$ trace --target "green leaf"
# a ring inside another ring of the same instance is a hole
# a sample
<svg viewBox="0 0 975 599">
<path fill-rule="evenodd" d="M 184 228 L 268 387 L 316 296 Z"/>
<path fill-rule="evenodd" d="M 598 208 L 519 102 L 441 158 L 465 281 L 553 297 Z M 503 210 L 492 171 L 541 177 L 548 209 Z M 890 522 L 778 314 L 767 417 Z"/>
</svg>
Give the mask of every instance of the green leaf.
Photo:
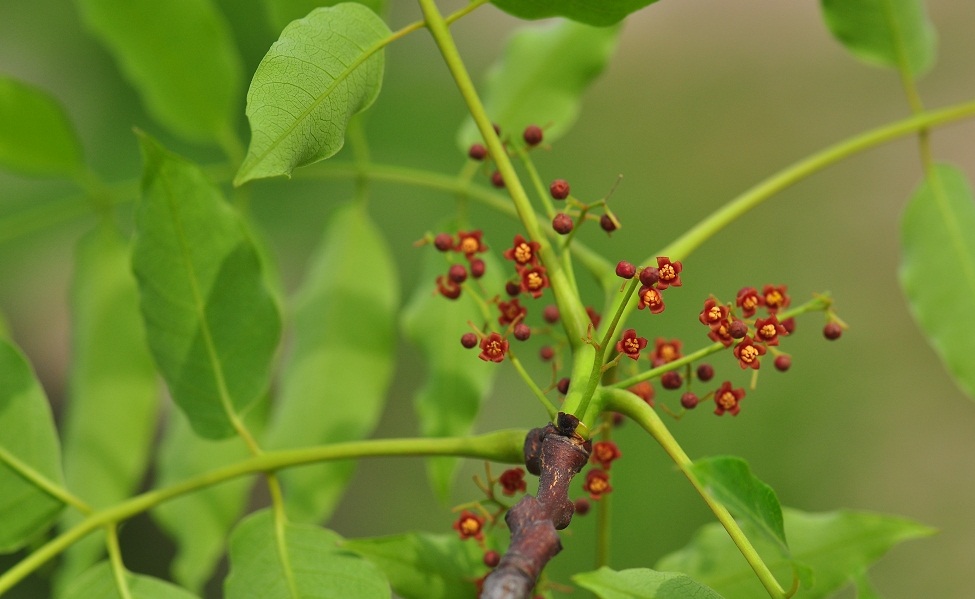
<svg viewBox="0 0 975 599">
<path fill-rule="evenodd" d="M 219 12 L 209 0 L 76 0 L 86 25 L 113 55 L 123 73 L 139 92 L 150 114 L 174 132 L 192 141 L 222 141 L 230 133 L 239 113 L 238 100 L 241 88 L 243 68 L 228 26 Z"/>
<path fill-rule="evenodd" d="M 369 9 L 357 3 L 344 3 L 336 6 L 316 9 L 307 16 L 288 25 L 260 63 L 248 90 L 246 114 L 250 123 L 252 137 L 247 155 L 234 180 L 236 186 L 252 179 L 291 174 L 293 169 L 331 157 L 343 147 L 345 131 L 351 117 L 369 107 L 379 94 L 384 68 L 384 56 L 380 42 L 391 33 L 384 22 Z"/>
<path fill-rule="evenodd" d="M 615 50 L 620 27 L 592 27 L 571 22 L 560 22 L 549 26 L 524 28 L 510 38 L 500 61 L 489 70 L 484 95 L 485 107 L 492 120 L 511 135 L 519 135 L 527 125 L 534 124 L 545 127 L 545 141 L 553 141 L 569 130 L 580 111 L 581 97 L 592 82 L 602 72 Z M 459 143 L 463 149 L 482 139 L 472 119 L 467 118 L 459 134 Z"/>
<path fill-rule="evenodd" d="M 593 26 L 608 26 L 619 22 L 628 15 L 641 9 L 657 0 L 602 0 L 595 2 L 588 0 L 490 0 L 496 7 L 516 17 L 533 20 L 554 17 L 563 17 Z"/>
<path fill-rule="evenodd" d="M 971 398 L 975 399 L 975 324 L 971 316 L 975 313 L 975 199 L 964 174 L 953 166 L 937 165 L 929 172 L 926 180 L 910 200 L 902 217 L 901 230 L 902 259 L 900 273 L 901 284 L 915 318 L 957 383 Z"/>
<path fill-rule="evenodd" d="M 27 360 L 9 341 L 0 338 L 0 449 L 0 515 L 0 553 L 8 553 L 19 549 L 35 535 L 46 530 L 55 519 L 64 504 L 28 479 L 30 478 L 63 487 L 59 443 L 48 401 Z"/>
<path fill-rule="evenodd" d="M 781 506 L 773 489 L 753 475 L 748 464 L 740 458 L 729 456 L 721 456 L 694 461 L 690 468 L 696 479 L 737 518 L 746 520 L 770 542 L 779 545 L 783 555 L 788 555 L 788 546 L 785 535 Z"/>
<path fill-rule="evenodd" d="M 106 507 L 127 497 L 135 490 L 144 475 L 155 431 L 159 394 L 159 383 L 146 342 L 144 329 L 138 307 L 138 290 L 131 270 L 129 245 L 111 222 L 103 221 L 79 241 L 71 297 L 72 321 L 72 359 L 64 424 L 64 470 L 68 488 L 94 508 Z M 69 580 L 96 561 L 104 550 L 103 535 L 91 535 L 68 548 L 58 574 L 61 580 Z M 81 514 L 71 509 L 61 522 L 65 528 L 81 521 Z"/>
<path fill-rule="evenodd" d="M 346 0 L 263 0 L 270 24 L 275 31 L 281 31 L 292 21 L 303 17 L 316 8 L 334 6 Z M 385 0 L 357 0 L 358 3 L 367 7 L 377 14 L 381 14 L 386 4 Z"/>
<path fill-rule="evenodd" d="M 209 438 L 221 438 L 235 433 L 234 422 L 267 388 L 271 363 L 280 335 L 280 317 L 275 303 L 264 281 L 257 252 L 243 222 L 196 166 L 169 152 L 145 135 L 140 138 L 145 159 L 142 200 L 136 214 L 137 233 L 132 262 L 141 291 L 141 305 L 152 353 L 176 403 L 186 413 L 196 433 Z"/>
<path fill-rule="evenodd" d="M 466 322 L 484 320 L 476 301 L 468 294 L 463 294 L 456 300 L 449 300 L 436 293 L 435 281 L 437 276 L 445 275 L 448 268 L 443 255 L 428 247 L 424 263 L 420 283 L 402 314 L 402 325 L 407 338 L 420 350 L 428 369 L 426 383 L 413 400 L 420 422 L 421 433 L 428 437 L 458 436 L 468 434 L 489 389 L 498 365 L 479 360 L 475 353 L 462 347 L 459 342 L 460 337 L 471 329 Z M 455 458 L 440 457 L 427 459 L 428 473 L 434 490 L 443 502 L 449 502 L 452 483 L 459 460 Z M 483 255 L 487 268 L 483 282 L 486 289 L 503 288 L 500 278 L 500 265 L 488 255 Z M 446 225 L 438 230 L 455 230 L 455 226 Z"/>
<path fill-rule="evenodd" d="M 28 175 L 77 176 L 84 168 L 81 146 L 70 120 L 58 101 L 40 89 L 7 77 L 0 76 L 0 165 L 13 171 Z"/>
<path fill-rule="evenodd" d="M 396 266 L 386 242 L 362 205 L 350 205 L 340 209 L 332 218 L 296 300 L 294 350 L 287 364 L 281 388 L 281 397 L 269 431 L 268 444 L 270 448 L 288 448 L 362 439 L 372 431 L 379 419 L 393 371 L 396 342 L 396 311 L 399 305 L 399 289 Z M 299 521 L 317 522 L 333 510 L 354 470 L 355 462 L 341 461 L 281 471 L 289 517 Z"/>
<path fill-rule="evenodd" d="M 842 511 L 812 514 L 790 509 L 784 509 L 785 529 L 789 535 L 792 557 L 811 568 L 814 578 L 809 588 L 803 588 L 795 595 L 796 599 L 820 599 L 828 597 L 860 577 L 865 570 L 895 545 L 906 540 L 932 534 L 933 530 L 903 518 L 865 512 Z M 661 559 L 655 566 L 656 570 L 682 572 L 713 589 L 727 599 L 753 599 L 766 594 L 764 589 L 724 529 L 716 522 L 701 528 L 688 546 Z M 763 536 L 755 536 L 752 542 L 779 581 L 791 581 L 794 567 L 787 557 L 782 556 L 777 545 L 772 544 Z"/>
<path fill-rule="evenodd" d="M 195 599 L 196 595 L 165 581 L 147 576 L 125 572 L 124 577 L 129 593 L 124 595 L 120 591 L 111 564 L 105 561 L 88 570 L 71 583 L 65 595 L 60 599 Z"/>
<path fill-rule="evenodd" d="M 821 0 L 825 21 L 832 34 L 856 57 L 868 63 L 902 70 L 916 77 L 928 70 L 935 60 L 936 33 L 926 13 L 923 0 Z"/>
<path fill-rule="evenodd" d="M 345 540 L 340 545 L 363 556 L 379 567 L 389 580 L 396 594 L 406 599 L 449 599 L 474 596 L 473 577 L 487 572 L 483 562 L 483 550 L 473 541 L 463 541 L 456 535 L 438 535 L 423 533 L 409 533 L 398 535 L 363 539 Z"/>
<path fill-rule="evenodd" d="M 243 477 L 201 489 L 158 505 L 149 514 L 176 543 L 177 551 L 172 567 L 173 579 L 199 593 L 224 554 L 227 536 L 246 506 L 253 477 Z M 157 464 L 157 487 L 164 487 L 250 456 L 244 442 L 239 438 L 217 441 L 204 439 L 193 433 L 188 422 L 179 411 L 175 411 L 171 414 L 160 448 Z"/>
<path fill-rule="evenodd" d="M 571 579 L 578 585 L 594 593 L 601 599 L 722 599 L 720 595 L 706 586 L 696 582 L 685 574 L 672 572 L 660 572 L 644 568 L 616 571 L 604 566 L 598 570 L 574 575 Z"/>
<path fill-rule="evenodd" d="M 225 595 L 227 599 L 293 599 L 297 597 L 387 599 L 391 596 L 389 585 L 383 575 L 373 564 L 338 546 L 339 536 L 334 532 L 314 526 L 284 523 L 279 537 L 273 513 L 268 509 L 253 514 L 241 522 L 234 530 L 230 539 L 230 571 L 225 581 Z"/>
</svg>

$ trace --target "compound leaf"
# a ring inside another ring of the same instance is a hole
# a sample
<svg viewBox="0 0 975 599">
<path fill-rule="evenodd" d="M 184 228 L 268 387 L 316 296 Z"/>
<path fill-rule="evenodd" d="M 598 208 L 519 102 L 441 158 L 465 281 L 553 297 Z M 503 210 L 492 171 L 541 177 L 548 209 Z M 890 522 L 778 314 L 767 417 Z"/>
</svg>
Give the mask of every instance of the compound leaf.
<svg viewBox="0 0 975 599">
<path fill-rule="evenodd" d="M 0 76 L 0 165 L 13 171 L 29 175 L 74 176 L 84 169 L 81 146 L 70 120 L 57 100 L 38 88 L 7 77 Z"/>
<path fill-rule="evenodd" d="M 270 23 L 275 31 L 282 31 L 291 21 L 301 18 L 316 8 L 332 6 L 348 0 L 262 0 Z M 365 6 L 377 14 L 381 14 L 387 0 L 354 0 Z"/>
<path fill-rule="evenodd" d="M 902 217 L 901 230 L 902 259 L 900 273 L 901 284 L 915 318 L 957 383 L 971 398 L 975 398 L 975 324 L 971 316 L 975 313 L 975 199 L 964 174 L 956 168 L 948 165 L 937 165 L 929 172 L 925 181 L 910 200 Z"/>
<path fill-rule="evenodd" d="M 721 595 L 709 588 L 695 581 L 685 574 L 672 572 L 660 572 L 645 568 L 641 568 L 616 571 L 604 566 L 598 570 L 574 575 L 571 579 L 578 585 L 594 593 L 601 599 L 722 599 Z"/>
<path fill-rule="evenodd" d="M 144 134 L 140 139 L 145 159 L 143 194 L 136 216 L 137 232 L 132 263 L 140 286 L 141 302 L 150 348 L 172 395 L 198 434 L 210 438 L 222 438 L 235 433 L 234 421 L 263 394 L 268 384 L 271 362 L 279 339 L 280 319 L 276 305 L 266 285 L 255 246 L 241 218 L 229 206 L 196 166 L 169 152 Z"/>
<path fill-rule="evenodd" d="M 384 22 L 364 5 L 350 2 L 316 9 L 303 18 L 289 24 L 258 66 L 248 90 L 246 114 L 250 123 L 252 137 L 247 155 L 234 180 L 236 186 L 253 179 L 290 174 L 293 169 L 331 157 L 343 147 L 345 131 L 351 117 L 369 107 L 379 94 L 384 68 L 384 56 L 380 42 L 391 33 Z"/>
</svg>

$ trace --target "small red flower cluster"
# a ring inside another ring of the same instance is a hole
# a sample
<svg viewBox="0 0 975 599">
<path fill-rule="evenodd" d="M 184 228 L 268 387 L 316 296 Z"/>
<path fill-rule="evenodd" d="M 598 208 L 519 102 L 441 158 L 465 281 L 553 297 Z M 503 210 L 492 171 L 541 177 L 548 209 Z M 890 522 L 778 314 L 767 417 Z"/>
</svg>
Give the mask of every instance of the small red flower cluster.
<svg viewBox="0 0 975 599">
<path fill-rule="evenodd" d="M 643 267 L 639 273 L 641 287 L 637 293 L 638 299 L 638 309 L 648 308 L 650 313 L 658 314 L 664 311 L 665 307 L 661 292 L 671 286 L 677 287 L 682 285 L 680 274 L 682 270 L 681 261 L 673 262 L 667 257 L 657 257 L 657 267 Z"/>
<path fill-rule="evenodd" d="M 468 279 L 468 268 L 470 276 L 477 279 L 483 276 L 486 268 L 484 261 L 477 256 L 489 250 L 482 240 L 483 234 L 481 230 L 473 231 L 459 231 L 456 238 L 448 233 L 441 233 L 436 235 L 433 242 L 436 248 L 442 252 L 451 252 L 463 254 L 468 263 L 467 267 L 460 263 L 455 263 L 450 266 L 447 275 L 437 276 L 436 285 L 438 293 L 451 300 L 459 298 L 462 291 L 462 284 Z"/>
<path fill-rule="evenodd" d="M 536 299 L 542 296 L 545 288 L 550 287 L 545 267 L 541 265 L 538 255 L 540 244 L 534 241 L 528 241 L 522 235 L 518 234 L 514 238 L 513 245 L 504 252 L 503 257 L 515 263 L 518 280 L 518 292 L 529 294 Z"/>
<path fill-rule="evenodd" d="M 778 320 L 778 312 L 788 306 L 791 300 L 786 291 L 786 286 L 765 285 L 761 293 L 754 287 L 744 287 L 738 291 L 734 307 L 720 304 L 715 298 L 706 299 L 698 320 L 709 328 L 708 337 L 728 347 L 734 346 L 733 352 L 742 369 L 758 369 L 761 363 L 760 358 L 767 353 L 769 347 L 779 345 L 779 338 L 789 334 L 794 326 L 794 321 L 790 318 L 783 322 Z M 759 308 L 764 308 L 767 313 L 767 318 L 756 318 L 752 321 L 746 320 L 755 317 Z M 735 314 L 740 309 L 741 319 Z"/>
</svg>

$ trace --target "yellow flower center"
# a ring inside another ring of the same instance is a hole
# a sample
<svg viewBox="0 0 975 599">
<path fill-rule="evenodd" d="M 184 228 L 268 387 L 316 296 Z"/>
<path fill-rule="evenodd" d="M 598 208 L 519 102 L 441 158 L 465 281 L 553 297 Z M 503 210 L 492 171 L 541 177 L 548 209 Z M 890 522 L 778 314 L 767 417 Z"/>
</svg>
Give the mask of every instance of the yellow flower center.
<svg viewBox="0 0 975 599">
<path fill-rule="evenodd" d="M 758 299 L 757 296 L 751 295 L 745 298 L 742 302 L 743 307 L 747 309 L 751 309 L 756 307 L 758 303 Z"/>
<path fill-rule="evenodd" d="M 760 330 L 762 337 L 769 339 L 775 337 L 777 332 L 775 326 L 771 324 L 765 324 Z"/>
<path fill-rule="evenodd" d="M 708 313 L 708 319 L 711 321 L 718 321 L 721 317 L 721 311 L 720 307 L 716 306 L 712 307 Z"/>
<path fill-rule="evenodd" d="M 624 341 L 624 349 L 626 353 L 637 353 L 640 349 L 638 341 L 635 339 L 628 339 Z"/>
<path fill-rule="evenodd" d="M 659 278 L 668 281 L 673 280 L 676 276 L 675 270 L 671 264 L 666 264 L 658 269 L 658 274 Z"/>
<path fill-rule="evenodd" d="M 589 483 L 589 491 L 595 494 L 599 494 L 603 492 L 607 489 L 608 485 L 607 481 L 601 478 L 592 478 Z"/>
<path fill-rule="evenodd" d="M 465 534 L 469 535 L 473 535 L 479 532 L 481 527 L 480 522 L 475 518 L 467 518 L 462 521 L 460 525 L 461 531 Z"/>
<path fill-rule="evenodd" d="M 718 402 L 721 407 L 725 409 L 732 409 L 736 404 L 736 399 L 733 393 L 729 391 L 721 394 L 718 398 Z"/>
<path fill-rule="evenodd" d="M 765 300 L 767 305 L 773 307 L 780 305 L 783 300 L 783 296 L 778 290 L 773 290 L 765 295 Z"/>
<path fill-rule="evenodd" d="M 533 290 L 537 290 L 543 286 L 543 279 L 537 272 L 532 272 L 527 275 L 526 279 L 526 283 L 529 289 Z"/>
<path fill-rule="evenodd" d="M 514 254 L 516 261 L 521 264 L 524 264 L 531 261 L 533 253 L 530 246 L 526 243 L 522 243 L 515 247 Z"/>
<path fill-rule="evenodd" d="M 748 345 L 741 349 L 740 356 L 741 360 L 749 363 L 753 361 L 758 357 L 759 353 L 758 349 L 753 346 Z"/>
<path fill-rule="evenodd" d="M 480 247 L 480 243 L 475 239 L 470 237 L 466 237 L 461 243 L 461 248 L 464 253 L 468 254 L 472 254 L 477 252 Z"/>
<path fill-rule="evenodd" d="M 660 358 L 667 362 L 673 361 L 677 357 L 677 353 L 676 348 L 670 344 L 666 344 L 660 347 L 658 354 Z"/>
</svg>

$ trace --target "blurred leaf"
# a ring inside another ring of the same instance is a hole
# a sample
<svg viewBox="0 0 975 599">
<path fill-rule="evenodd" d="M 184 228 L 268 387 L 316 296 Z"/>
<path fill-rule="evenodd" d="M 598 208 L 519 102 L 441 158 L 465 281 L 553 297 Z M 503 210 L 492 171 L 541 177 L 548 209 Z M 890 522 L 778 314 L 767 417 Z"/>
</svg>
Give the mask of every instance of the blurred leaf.
<svg viewBox="0 0 975 599">
<path fill-rule="evenodd" d="M 224 554 L 227 536 L 245 508 L 254 477 L 243 477 L 195 491 L 158 505 L 150 512 L 153 518 L 176 543 L 177 551 L 172 567 L 173 578 L 189 589 L 200 592 Z M 164 487 L 227 464 L 247 458 L 250 454 L 243 441 L 237 438 L 220 441 L 211 441 L 195 435 L 181 412 L 173 411 L 164 434 L 157 460 L 157 487 Z"/>
<path fill-rule="evenodd" d="M 473 541 L 464 542 L 456 535 L 437 535 L 425 533 L 410 533 L 399 535 L 342 541 L 341 546 L 360 554 L 379 567 L 389 580 L 396 594 L 406 599 L 449 599 L 474 596 L 473 577 L 486 572 L 483 562 L 483 550 Z"/>
<path fill-rule="evenodd" d="M 540 19 L 559 16 L 583 23 L 596 26 L 605 26 L 615 24 L 630 14 L 639 10 L 657 0 L 602 0 L 595 2 L 588 0 L 490 0 L 496 7 L 514 16 L 525 19 Z"/>
<path fill-rule="evenodd" d="M 347 0 L 263 0 L 268 16 L 269 22 L 275 31 L 281 31 L 292 21 L 305 16 L 317 7 L 331 7 Z M 361 4 L 367 7 L 377 14 L 381 14 L 386 4 L 386 0 L 355 0 Z"/>
<path fill-rule="evenodd" d="M 436 292 L 435 281 L 438 276 L 447 274 L 448 266 L 443 254 L 427 246 L 420 283 L 402 314 L 402 326 L 407 337 L 420 351 L 428 368 L 426 382 L 413 401 L 420 421 L 421 434 L 428 437 L 462 436 L 468 434 L 499 365 L 478 360 L 476 350 L 465 350 L 460 343 L 460 337 L 471 329 L 466 322 L 484 320 L 476 301 L 468 294 L 463 293 L 457 300 L 449 300 Z M 427 459 L 427 469 L 434 491 L 443 502 L 449 502 L 452 483 L 459 462 L 458 458 L 439 457 Z M 485 253 L 486 273 L 482 281 L 486 289 L 501 289 L 500 265 Z M 438 230 L 455 230 L 457 226 L 445 225 Z"/>
<path fill-rule="evenodd" d="M 858 577 L 893 546 L 905 540 L 933 534 L 933 530 L 906 519 L 867 512 L 841 511 L 813 514 L 785 508 L 784 519 L 793 558 L 809 566 L 814 574 L 813 584 L 808 588 L 801 588 L 794 598 L 799 599 L 822 599 L 830 596 Z M 753 599 L 767 594 L 720 523 L 712 523 L 701 528 L 688 546 L 661 559 L 655 566 L 656 570 L 682 572 L 713 589 L 727 599 Z M 792 563 L 763 536 L 756 536 L 751 540 L 779 581 L 790 581 L 793 576 Z"/>
<path fill-rule="evenodd" d="M 219 12 L 209 0 L 171 0 L 164 2 L 152 0 L 75 0 L 87 26 L 112 54 L 126 77 L 140 93 L 149 113 L 174 132 L 192 141 L 219 142 L 231 132 L 239 111 L 238 102 L 242 80 L 242 66 L 228 26 Z"/>
<path fill-rule="evenodd" d="M 788 555 L 788 544 L 786 540 L 780 503 L 773 489 L 765 483 L 753 475 L 748 465 L 743 459 L 730 456 L 721 456 L 694 461 L 690 469 L 699 482 L 738 519 L 745 519 L 769 541 L 780 546 L 783 555 Z"/>
<path fill-rule="evenodd" d="M 230 571 L 225 581 L 224 591 L 226 599 L 292 599 L 296 597 L 346 598 L 365 599 L 387 599 L 391 596 L 389 585 L 381 572 L 374 565 L 351 552 L 341 549 L 336 543 L 341 539 L 336 533 L 316 526 L 287 523 L 283 526 L 284 548 L 280 546 L 273 513 L 268 509 L 250 515 L 234 529 L 230 539 Z M 286 562 L 282 560 L 282 553 L 286 554 Z"/>
<path fill-rule="evenodd" d="M 129 245 L 111 222 L 103 221 L 79 241 L 71 296 L 72 356 L 68 396 L 64 419 L 64 470 L 68 488 L 94 508 L 106 507 L 127 497 L 136 489 L 144 474 L 155 431 L 159 392 L 159 383 L 146 342 L 144 328 L 138 308 L 138 290 L 131 270 Z M 61 581 L 70 580 L 97 560 L 104 550 L 104 535 L 94 534 L 83 539 L 67 549 L 57 575 Z M 81 514 L 70 509 L 61 521 L 65 529 L 81 521 Z"/>
<path fill-rule="evenodd" d="M 82 149 L 72 124 L 58 101 L 42 90 L 11 78 L 0 76 L 0 166 L 26 175 L 47 175 L 71 177 L 79 174 L 84 168 Z"/>
<path fill-rule="evenodd" d="M 164 149 L 146 135 L 140 136 L 145 162 L 143 197 L 136 214 L 137 233 L 132 262 L 140 286 L 141 306 L 153 355 L 177 405 L 186 413 L 196 433 L 209 438 L 221 438 L 235 433 L 232 421 L 262 395 L 268 384 L 270 367 L 280 334 L 280 320 L 276 304 L 266 286 L 255 247 L 242 219 L 232 210 L 196 166 Z"/>
<path fill-rule="evenodd" d="M 396 311 L 399 305 L 399 288 L 396 265 L 384 239 L 361 204 L 344 206 L 333 216 L 295 302 L 295 345 L 285 370 L 279 402 L 267 437 L 270 448 L 298 447 L 362 439 L 373 430 L 381 414 L 393 370 L 396 345 Z M 286 470 L 279 475 L 286 488 L 285 499 L 290 519 L 315 523 L 333 511 L 355 468 L 354 461 L 339 461 Z"/>
<path fill-rule="evenodd" d="M 488 115 L 504 132 L 519 137 L 527 125 L 534 124 L 544 127 L 544 141 L 553 141 L 568 131 L 575 121 L 579 112 L 582 95 L 597 76 L 602 72 L 615 50 L 620 27 L 597 28 L 570 22 L 560 22 L 550 26 L 522 28 L 508 40 L 503 57 L 488 73 L 483 97 Z M 482 138 L 472 119 L 467 118 L 459 134 L 459 143 L 464 150 Z"/>
<path fill-rule="evenodd" d="M 901 232 L 902 257 L 900 280 L 915 318 L 957 383 L 971 398 L 975 398 L 975 323 L 972 317 L 975 312 L 975 199 L 963 173 L 950 165 L 937 165 L 929 172 L 926 180 L 910 200 L 902 217 Z"/>
<path fill-rule="evenodd" d="M 719 594 L 682 573 L 668 572 L 659 572 L 645 568 L 616 571 L 604 566 L 595 571 L 576 574 L 572 578 L 573 582 L 597 595 L 601 599 L 722 599 Z"/>
<path fill-rule="evenodd" d="M 165 581 L 148 576 L 125 572 L 125 578 L 130 594 L 125 596 L 119 591 L 114 573 L 111 564 L 105 561 L 88 570 L 72 582 L 62 599 L 193 599 L 197 596 L 188 591 Z"/>
<path fill-rule="evenodd" d="M 923 0 L 821 0 L 825 21 L 832 34 L 854 55 L 865 62 L 898 69 L 904 68 L 907 72 L 916 77 L 927 71 L 934 62 L 936 37 L 934 28 L 926 14 Z"/>
<path fill-rule="evenodd" d="M 291 174 L 293 169 L 331 157 L 343 147 L 345 131 L 351 117 L 369 107 L 379 94 L 384 70 L 384 54 L 377 44 L 390 34 L 388 27 L 376 14 L 361 4 L 345 3 L 332 7 L 315 9 L 307 16 L 288 25 L 263 59 L 252 79 L 248 93 L 246 113 L 251 127 L 252 137 L 248 153 L 234 180 L 236 186 L 252 179 Z"/>
<path fill-rule="evenodd" d="M 0 515 L 0 553 L 8 553 L 19 549 L 35 535 L 46 530 L 56 518 L 64 504 L 23 477 L 21 473 L 28 471 L 55 485 L 63 485 L 59 443 L 48 401 L 25 357 L 7 339 L 0 339 Z"/>
</svg>

